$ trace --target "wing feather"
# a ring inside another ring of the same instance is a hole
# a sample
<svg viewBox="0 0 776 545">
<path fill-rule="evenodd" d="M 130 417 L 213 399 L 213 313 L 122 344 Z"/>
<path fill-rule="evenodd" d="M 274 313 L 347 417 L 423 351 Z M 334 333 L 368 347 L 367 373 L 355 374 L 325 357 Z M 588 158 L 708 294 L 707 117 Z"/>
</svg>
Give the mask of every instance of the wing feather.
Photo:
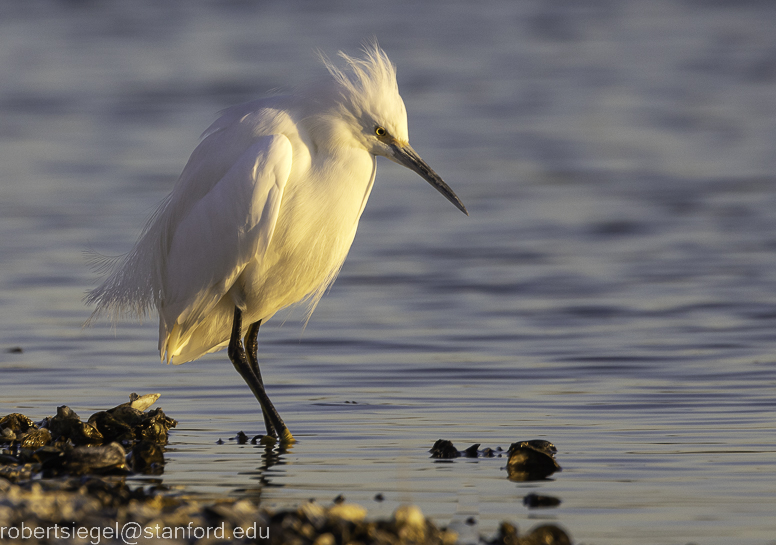
<svg viewBox="0 0 776 545">
<path fill-rule="evenodd" d="M 189 211 L 178 223 L 172 234 L 163 275 L 163 296 L 160 308 L 160 354 L 169 362 L 190 340 L 190 331 L 207 318 L 208 314 L 224 297 L 251 260 L 262 256 L 272 239 L 285 186 L 290 173 L 293 153 L 290 141 L 284 135 L 274 135 L 261 138 L 243 152 L 227 172 Z"/>
</svg>

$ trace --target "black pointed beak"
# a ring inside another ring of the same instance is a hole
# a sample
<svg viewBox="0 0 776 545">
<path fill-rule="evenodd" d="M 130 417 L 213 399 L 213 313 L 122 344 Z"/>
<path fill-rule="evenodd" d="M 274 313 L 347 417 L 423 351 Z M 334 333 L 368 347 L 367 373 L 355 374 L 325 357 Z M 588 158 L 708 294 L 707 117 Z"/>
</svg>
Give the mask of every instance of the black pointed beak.
<svg viewBox="0 0 776 545">
<path fill-rule="evenodd" d="M 454 192 L 441 178 L 414 150 L 409 144 L 402 145 L 398 143 L 394 143 L 390 145 L 393 152 L 392 160 L 416 172 L 436 189 L 457 208 L 468 216 L 468 212 L 462 202 Z"/>
</svg>

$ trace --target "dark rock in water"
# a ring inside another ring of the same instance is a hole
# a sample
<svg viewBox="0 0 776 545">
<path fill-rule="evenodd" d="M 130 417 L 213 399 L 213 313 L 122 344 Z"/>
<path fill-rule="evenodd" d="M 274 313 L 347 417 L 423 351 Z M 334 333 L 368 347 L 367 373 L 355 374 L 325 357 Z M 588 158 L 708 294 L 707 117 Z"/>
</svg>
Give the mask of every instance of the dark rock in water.
<svg viewBox="0 0 776 545">
<path fill-rule="evenodd" d="M 108 411 L 100 411 L 90 416 L 88 422 L 98 430 L 103 436 L 105 441 L 116 442 L 127 444 L 132 442 L 135 438 L 134 430 L 132 426 L 124 422 L 119 420 Z"/>
<path fill-rule="evenodd" d="M 18 413 L 12 413 L 0 419 L 0 428 L 4 430 L 8 429 L 14 432 L 25 432 L 35 425 L 29 418 L 22 414 Z"/>
<path fill-rule="evenodd" d="M 75 445 L 95 445 L 102 444 L 105 440 L 101 433 L 93 426 L 91 424 L 82 422 L 79 426 L 75 427 L 71 433 L 70 438 Z"/>
<path fill-rule="evenodd" d="M 546 441 L 534 440 L 513 443 L 508 450 L 509 459 L 507 465 L 508 478 L 513 481 L 520 482 L 538 480 L 543 479 L 555 472 L 562 470 L 553 457 L 557 450 L 553 444 Z"/>
<path fill-rule="evenodd" d="M 518 536 L 517 528 L 513 525 L 507 522 L 503 522 L 500 526 L 499 531 L 494 539 L 488 542 L 488 545 L 571 545 L 572 542 L 570 537 L 564 530 L 557 526 L 552 524 L 546 524 L 534 528 L 526 535 L 522 537 Z"/>
<path fill-rule="evenodd" d="M 104 442 L 104 438 L 100 432 L 91 424 L 82 422 L 79 416 L 67 406 L 61 406 L 57 408 L 57 415 L 49 420 L 48 425 L 49 430 L 54 438 L 67 437 L 76 445 L 100 444 Z"/>
<path fill-rule="evenodd" d="M 161 444 L 166 444 L 168 436 L 169 429 L 177 426 L 177 421 L 165 415 L 161 408 L 159 408 L 145 413 L 144 418 L 140 423 L 138 427 L 140 432 L 136 434 L 137 439 L 142 440 L 155 442 Z"/>
<path fill-rule="evenodd" d="M 430 450 L 431 454 L 431 458 L 440 459 L 451 459 L 460 457 L 460 453 L 454 446 L 452 442 L 448 440 L 439 439 L 434 444 Z"/>
<path fill-rule="evenodd" d="M 464 451 L 464 455 L 467 457 L 472 458 L 477 458 L 479 455 L 478 447 L 479 449 L 480 444 L 474 444 L 468 448 Z"/>
<path fill-rule="evenodd" d="M 530 508 L 540 508 L 555 507 L 561 504 L 561 499 L 552 496 L 532 494 L 534 493 L 526 495 L 523 499 L 523 504 Z"/>
<path fill-rule="evenodd" d="M 249 440 L 248 436 L 242 431 L 241 431 L 237 433 L 236 439 L 238 444 L 246 444 Z"/>
<path fill-rule="evenodd" d="M 552 443 L 542 440 L 532 440 L 513 443 L 508 450 L 509 460 L 507 468 L 512 480 L 521 481 L 542 479 L 556 471 L 561 471 L 560 467 L 554 459 L 557 449 Z M 482 457 L 486 458 L 501 457 L 501 446 L 495 449 L 487 448 L 478 451 L 480 444 L 473 444 L 462 452 L 458 451 L 450 440 L 438 439 L 430 450 L 432 459 L 452 459 L 463 456 L 470 458 Z"/>
<path fill-rule="evenodd" d="M 160 474 L 163 470 L 164 462 L 163 449 L 159 444 L 149 441 L 139 441 L 132 449 L 130 459 L 130 463 L 133 471 L 140 473 L 145 473 Z"/>
<path fill-rule="evenodd" d="M 11 444 L 0 455 L 0 467 L 7 478 L 15 482 L 38 474 L 45 477 L 92 474 L 127 473 L 125 446 L 132 451 L 131 466 L 135 471 L 147 473 L 160 473 L 163 469 L 163 446 L 167 441 L 169 429 L 177 425 L 176 421 L 166 416 L 160 408 L 143 413 L 160 395 L 154 394 L 143 396 L 132 394 L 128 402 L 107 411 L 101 411 L 92 415 L 88 422 L 82 422 L 79 416 L 67 406 L 58 407 L 56 416 L 48 418 L 36 424 L 24 415 L 15 413 L 0 419 L 3 425 L 0 443 Z"/>
<path fill-rule="evenodd" d="M 119 444 L 114 442 L 107 445 L 95 446 L 83 446 L 77 447 L 67 454 L 64 465 L 68 471 L 74 474 L 84 474 L 91 473 L 98 474 L 123 473 L 127 471 L 126 462 L 126 453 L 123 447 Z"/>
<path fill-rule="evenodd" d="M 557 453 L 557 449 L 554 444 L 548 441 L 544 440 L 528 440 L 530 441 L 520 442 L 526 444 L 536 449 L 544 451 L 553 456 Z M 514 444 L 514 443 L 510 447 L 510 451 Z"/>
<path fill-rule="evenodd" d="M 93 425 L 102 433 L 105 441 L 115 441 L 127 445 L 137 441 L 150 441 L 161 444 L 166 444 L 169 429 L 177 425 L 177 421 L 166 416 L 160 408 L 145 413 L 127 403 L 109 410 L 96 413 L 89 418 L 89 423 Z"/>
<path fill-rule="evenodd" d="M 383 494 L 381 493 L 377 493 L 374 497 L 374 501 L 381 502 L 385 499 Z"/>
<path fill-rule="evenodd" d="M 145 417 L 145 414 L 141 411 L 132 407 L 128 404 L 123 404 L 107 411 L 115 419 L 133 428 L 141 423 Z"/>
</svg>

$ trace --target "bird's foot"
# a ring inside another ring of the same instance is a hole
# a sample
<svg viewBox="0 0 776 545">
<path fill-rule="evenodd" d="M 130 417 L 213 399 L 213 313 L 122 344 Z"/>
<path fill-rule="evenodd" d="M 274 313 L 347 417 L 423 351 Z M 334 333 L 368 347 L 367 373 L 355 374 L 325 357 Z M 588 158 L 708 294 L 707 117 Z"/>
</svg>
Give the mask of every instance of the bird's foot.
<svg viewBox="0 0 776 545">
<path fill-rule="evenodd" d="M 282 446 L 287 446 L 297 442 L 293 436 L 288 430 L 289 429 L 284 429 L 283 433 L 278 438 L 278 435 L 274 433 L 267 433 L 266 435 L 262 435 L 259 441 L 260 444 L 268 446 L 271 446 L 279 443 Z"/>
<path fill-rule="evenodd" d="M 295 443 L 296 441 L 295 439 L 288 429 L 289 428 L 284 428 L 281 432 L 279 439 L 280 445 L 289 445 Z"/>
</svg>

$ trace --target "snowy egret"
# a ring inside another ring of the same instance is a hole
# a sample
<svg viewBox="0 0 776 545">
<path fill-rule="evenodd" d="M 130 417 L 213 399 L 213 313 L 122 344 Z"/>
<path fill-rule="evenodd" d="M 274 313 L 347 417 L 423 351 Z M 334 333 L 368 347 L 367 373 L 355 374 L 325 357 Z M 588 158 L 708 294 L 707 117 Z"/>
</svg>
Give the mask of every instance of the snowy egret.
<svg viewBox="0 0 776 545">
<path fill-rule="evenodd" d="M 310 313 L 339 272 L 354 239 L 358 223 L 373 186 L 378 154 L 413 170 L 468 216 L 465 206 L 446 183 L 409 146 L 406 109 L 398 91 L 395 67 L 381 48 L 374 44 L 365 47 L 361 59 L 339 52 L 346 65 L 342 70 L 323 57 L 329 76 L 301 87 L 290 94 L 270 97 L 227 109 L 204 133 L 172 191 L 151 218 L 131 251 L 110 264 L 109 276 L 85 297 L 89 304 L 97 304 L 92 319 L 107 311 L 115 319 L 123 315 L 144 315 L 155 308 L 159 315 L 159 350 L 163 362 L 181 364 L 228 346 L 228 356 L 260 403 L 268 435 L 287 443 L 294 439 L 265 392 L 257 357 L 259 326 L 284 307 L 308 299 Z"/>
</svg>

